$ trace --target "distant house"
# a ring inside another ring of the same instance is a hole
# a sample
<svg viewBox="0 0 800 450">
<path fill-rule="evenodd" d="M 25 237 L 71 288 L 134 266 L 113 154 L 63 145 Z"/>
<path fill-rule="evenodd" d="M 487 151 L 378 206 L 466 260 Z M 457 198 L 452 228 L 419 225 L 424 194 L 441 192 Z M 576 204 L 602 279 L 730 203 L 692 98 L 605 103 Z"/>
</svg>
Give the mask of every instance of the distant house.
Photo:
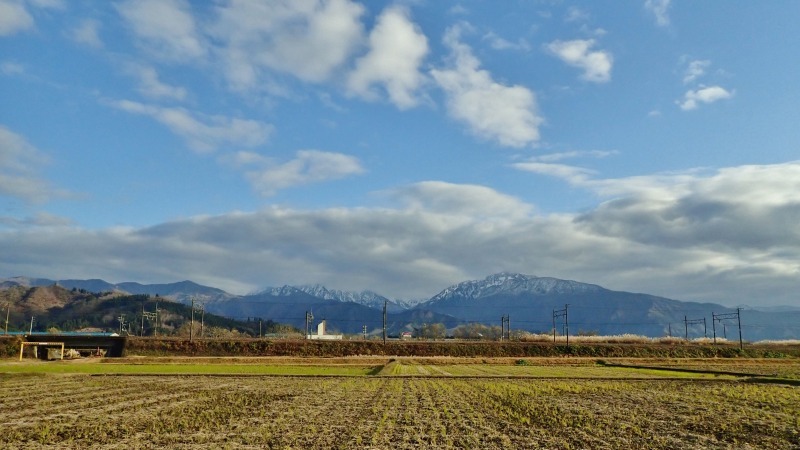
<svg viewBox="0 0 800 450">
<path fill-rule="evenodd" d="M 341 340 L 343 337 L 343 335 L 339 334 L 338 335 L 326 334 L 326 321 L 324 320 L 320 322 L 317 328 L 317 334 L 310 334 L 306 336 L 307 339 L 320 340 Z"/>
<path fill-rule="evenodd" d="M 405 331 L 400 334 L 400 338 L 404 340 L 408 340 L 412 338 L 413 336 L 412 332 L 410 331 Z"/>
</svg>

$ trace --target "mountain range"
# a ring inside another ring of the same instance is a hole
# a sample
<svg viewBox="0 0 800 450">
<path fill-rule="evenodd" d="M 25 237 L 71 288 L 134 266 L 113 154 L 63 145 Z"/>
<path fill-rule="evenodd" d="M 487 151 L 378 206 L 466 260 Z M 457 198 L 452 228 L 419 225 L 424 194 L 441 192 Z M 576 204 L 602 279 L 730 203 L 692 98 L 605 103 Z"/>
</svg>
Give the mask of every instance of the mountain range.
<svg viewBox="0 0 800 450">
<path fill-rule="evenodd" d="M 67 289 L 82 289 L 93 292 L 116 292 L 156 295 L 186 304 L 194 299 L 205 304 L 206 311 L 235 319 L 260 318 L 290 324 L 303 330 L 307 313 L 313 316 L 312 325 L 325 318 L 331 331 L 359 335 L 365 329 L 373 335 L 382 333 L 384 305 L 387 311 L 387 329 L 390 334 L 416 330 L 424 323 L 443 323 L 448 330 L 469 323 L 500 326 L 502 316 L 508 316 L 513 330 L 548 333 L 555 329 L 559 332 L 612 335 L 629 333 L 655 337 L 668 335 L 696 337 L 711 336 L 715 327 L 719 336 L 726 335 L 729 339 L 738 338 L 738 322 L 732 316 L 738 309 L 710 303 L 686 302 L 645 294 L 609 290 L 597 285 L 568 280 L 511 273 L 498 273 L 481 280 L 470 280 L 449 287 L 427 300 L 415 301 L 393 300 L 371 291 L 353 292 L 328 289 L 321 285 L 287 286 L 268 288 L 256 293 L 237 296 L 219 289 L 185 281 L 170 284 L 108 283 L 102 280 L 55 280 L 17 277 L 0 280 L 0 289 L 12 286 L 42 286 L 56 284 Z M 800 335 L 800 308 L 790 306 L 761 310 L 746 308 L 740 311 L 744 340 L 795 339 Z M 714 320 L 712 314 L 729 316 L 721 320 Z"/>
</svg>

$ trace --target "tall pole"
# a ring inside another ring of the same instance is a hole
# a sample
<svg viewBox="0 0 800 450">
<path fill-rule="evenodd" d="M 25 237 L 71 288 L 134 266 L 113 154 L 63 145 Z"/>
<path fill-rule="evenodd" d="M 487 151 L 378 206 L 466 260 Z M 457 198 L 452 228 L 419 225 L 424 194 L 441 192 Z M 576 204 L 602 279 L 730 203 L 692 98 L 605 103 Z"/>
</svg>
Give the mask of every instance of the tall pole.
<svg viewBox="0 0 800 450">
<path fill-rule="evenodd" d="M 201 310 L 201 322 L 200 335 L 201 339 L 203 337 L 204 325 L 204 305 L 203 303 Z"/>
<path fill-rule="evenodd" d="M 386 327 L 387 317 L 387 301 L 384 302 L 383 315 L 383 344 L 385 347 L 387 335 Z"/>
<path fill-rule="evenodd" d="M 263 319 L 259 318 L 259 338 L 261 338 L 263 337 L 262 332 L 262 320 Z"/>
<path fill-rule="evenodd" d="M 569 347 L 569 338 L 568 317 L 568 304 L 565 304 L 564 315 L 565 318 L 566 342 L 567 347 Z"/>
<path fill-rule="evenodd" d="M 7 303 L 7 312 L 5 324 L 5 330 L 4 334 L 8 334 L 9 315 L 10 313 L 10 303 L 11 302 Z"/>
<path fill-rule="evenodd" d="M 32 316 L 31 319 L 29 334 L 32 334 L 34 319 L 35 321 L 35 316 Z"/>
<path fill-rule="evenodd" d="M 194 318 L 194 305 L 195 301 L 193 297 L 191 300 L 191 314 L 190 335 L 190 342 L 194 341 L 193 340 L 193 336 Z"/>
<path fill-rule="evenodd" d="M 144 337 L 144 330 L 145 310 L 145 302 L 146 301 L 142 300 L 142 308 L 141 327 L 140 336 Z"/>
<path fill-rule="evenodd" d="M 553 314 L 553 328 L 552 326 L 553 334 L 553 342 L 555 345 L 556 341 L 556 313 L 554 309 Z"/>
<path fill-rule="evenodd" d="M 741 327 L 740 308 L 737 308 L 737 317 L 739 332 L 740 350 L 743 350 L 743 345 Z"/>
<path fill-rule="evenodd" d="M 712 310 L 712 326 L 713 340 L 713 344 L 716 345 L 716 331 L 715 327 L 716 319 L 715 314 Z"/>
<path fill-rule="evenodd" d="M 684 320 L 685 324 L 685 340 L 688 341 L 688 318 L 686 315 Z"/>
<path fill-rule="evenodd" d="M 704 316 L 703 320 L 704 330 L 704 338 L 707 338 L 707 328 L 706 319 Z"/>
</svg>

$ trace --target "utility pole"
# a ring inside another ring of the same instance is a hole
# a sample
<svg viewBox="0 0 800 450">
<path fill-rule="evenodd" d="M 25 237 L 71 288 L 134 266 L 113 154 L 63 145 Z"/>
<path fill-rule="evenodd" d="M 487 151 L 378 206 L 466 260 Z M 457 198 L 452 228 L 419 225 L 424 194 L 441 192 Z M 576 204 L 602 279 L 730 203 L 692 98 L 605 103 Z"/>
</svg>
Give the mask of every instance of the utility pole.
<svg viewBox="0 0 800 450">
<path fill-rule="evenodd" d="M 306 311 L 305 318 L 305 339 L 309 339 L 309 322 L 314 320 L 313 319 L 313 313 Z"/>
<path fill-rule="evenodd" d="M 141 323 L 140 336 L 143 337 L 144 335 L 144 330 L 145 310 L 145 302 L 146 301 L 142 300 L 142 312 Z"/>
<path fill-rule="evenodd" d="M 194 305 L 195 301 L 193 297 L 191 300 L 191 313 L 190 334 L 190 342 L 194 341 L 193 340 L 194 317 L 195 308 Z"/>
<path fill-rule="evenodd" d="M 202 338 L 204 334 L 203 335 L 204 327 L 204 305 L 205 304 L 201 305 L 201 320 L 200 337 Z"/>
<path fill-rule="evenodd" d="M 31 322 L 30 326 L 29 335 L 31 335 L 33 330 L 33 325 L 35 320 L 35 316 L 32 316 L 31 318 Z"/>
<path fill-rule="evenodd" d="M 122 314 L 116 319 L 119 321 L 120 325 L 120 335 L 122 335 L 124 329 L 125 321 L 125 316 L 126 315 Z"/>
<path fill-rule="evenodd" d="M 568 304 L 565 304 L 565 308 L 560 310 L 553 310 L 553 342 L 556 343 L 556 318 L 564 317 L 564 329 L 566 337 L 566 345 L 569 346 L 569 340 L 568 317 Z"/>
<path fill-rule="evenodd" d="M 367 325 L 363 325 L 362 328 L 363 335 L 363 339 L 366 340 L 367 338 Z"/>
<path fill-rule="evenodd" d="M 261 338 L 263 337 L 262 330 L 262 320 L 263 319 L 259 318 L 259 338 Z"/>
<path fill-rule="evenodd" d="M 701 324 L 701 322 L 704 326 L 704 337 L 707 337 L 707 333 L 706 322 L 705 318 L 699 319 L 688 319 L 686 315 L 684 319 L 685 325 L 685 338 L 688 342 L 688 325 L 693 324 Z"/>
<path fill-rule="evenodd" d="M 712 313 L 712 325 L 714 325 L 714 342 L 716 345 L 716 340 L 715 323 L 718 321 L 723 324 L 723 330 L 725 334 L 725 338 L 727 336 L 723 320 L 736 318 L 738 326 L 739 332 L 739 336 L 740 350 L 743 350 L 743 344 L 741 328 L 741 323 L 740 312 L 741 308 L 737 308 L 736 313 L 716 314 Z"/>
<path fill-rule="evenodd" d="M 510 340 L 510 319 L 508 315 L 502 315 L 501 318 L 501 332 L 500 341 L 506 340 Z"/>
<path fill-rule="evenodd" d="M 387 301 L 384 302 L 383 315 L 383 344 L 385 347 L 387 335 L 386 323 L 387 321 Z"/>
</svg>

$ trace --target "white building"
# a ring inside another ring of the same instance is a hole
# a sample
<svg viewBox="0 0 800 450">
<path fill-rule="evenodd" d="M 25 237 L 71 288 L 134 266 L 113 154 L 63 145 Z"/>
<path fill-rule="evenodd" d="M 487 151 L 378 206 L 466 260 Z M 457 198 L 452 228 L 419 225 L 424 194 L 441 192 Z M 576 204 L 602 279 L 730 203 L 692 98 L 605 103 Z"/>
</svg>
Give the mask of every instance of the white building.
<svg viewBox="0 0 800 450">
<path fill-rule="evenodd" d="M 306 336 L 307 339 L 326 340 L 341 340 L 343 337 L 343 335 L 339 334 L 338 335 L 326 334 L 326 321 L 324 320 L 319 323 L 317 330 L 317 334 L 310 334 Z"/>
</svg>

